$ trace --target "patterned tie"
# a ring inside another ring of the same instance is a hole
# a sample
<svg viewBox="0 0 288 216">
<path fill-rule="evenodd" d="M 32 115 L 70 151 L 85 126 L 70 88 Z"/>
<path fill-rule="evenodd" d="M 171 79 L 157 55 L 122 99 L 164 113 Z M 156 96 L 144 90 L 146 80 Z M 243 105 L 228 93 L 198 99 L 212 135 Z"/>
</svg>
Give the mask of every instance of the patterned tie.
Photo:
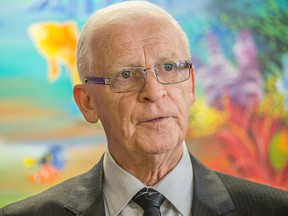
<svg viewBox="0 0 288 216">
<path fill-rule="evenodd" d="M 151 188 L 143 188 L 132 198 L 134 202 L 136 202 L 144 211 L 144 212 L 143 216 L 161 216 L 160 207 L 160 205 L 164 202 L 165 198 L 164 196 L 155 190 Z"/>
</svg>

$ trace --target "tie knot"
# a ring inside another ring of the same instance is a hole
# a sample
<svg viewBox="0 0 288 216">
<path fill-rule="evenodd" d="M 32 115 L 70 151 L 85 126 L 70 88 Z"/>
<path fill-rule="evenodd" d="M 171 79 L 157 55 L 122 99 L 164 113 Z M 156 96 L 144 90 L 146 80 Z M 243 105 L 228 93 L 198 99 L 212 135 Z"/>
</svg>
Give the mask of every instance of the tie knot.
<svg viewBox="0 0 288 216">
<path fill-rule="evenodd" d="M 134 202 L 136 202 L 144 211 L 144 216 L 146 211 L 158 211 L 159 213 L 159 215 L 161 215 L 159 209 L 161 204 L 164 202 L 165 198 L 162 194 L 155 190 L 151 188 L 146 188 L 146 187 L 142 189 L 132 198 Z M 156 208 L 158 209 L 155 209 Z"/>
</svg>

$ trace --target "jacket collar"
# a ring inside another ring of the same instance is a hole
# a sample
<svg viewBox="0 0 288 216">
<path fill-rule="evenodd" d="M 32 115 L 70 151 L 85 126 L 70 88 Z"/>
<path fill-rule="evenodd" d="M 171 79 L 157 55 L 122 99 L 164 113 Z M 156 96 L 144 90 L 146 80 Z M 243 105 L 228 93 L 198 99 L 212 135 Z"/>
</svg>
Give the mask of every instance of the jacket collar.
<svg viewBox="0 0 288 216">
<path fill-rule="evenodd" d="M 103 196 L 103 155 L 100 162 L 89 171 L 86 173 L 76 178 L 73 189 L 69 196 L 65 205 L 65 207 L 72 212 L 77 215 L 85 216 L 92 215 L 97 216 L 101 216 L 105 215 L 105 210 Z"/>
<path fill-rule="evenodd" d="M 234 209 L 234 205 L 230 197 L 230 196 L 225 187 L 215 172 L 209 169 L 202 164 L 190 154 L 191 159 L 193 167 L 193 177 L 194 175 L 193 183 L 194 187 L 193 190 L 192 213 L 193 216 L 204 215 L 222 215 Z"/>
<path fill-rule="evenodd" d="M 194 176 L 193 182 L 194 186 L 193 191 L 192 214 L 193 216 L 206 215 L 222 215 L 234 209 L 234 206 L 229 194 L 219 178 L 215 172 L 207 168 L 190 154 L 191 161 L 192 161 Z M 99 163 L 88 172 L 76 178 L 74 187 L 67 200 L 65 207 L 66 208 L 77 215 L 86 216 L 90 215 L 99 216 L 105 215 L 105 211 L 103 195 L 103 156 Z"/>
</svg>

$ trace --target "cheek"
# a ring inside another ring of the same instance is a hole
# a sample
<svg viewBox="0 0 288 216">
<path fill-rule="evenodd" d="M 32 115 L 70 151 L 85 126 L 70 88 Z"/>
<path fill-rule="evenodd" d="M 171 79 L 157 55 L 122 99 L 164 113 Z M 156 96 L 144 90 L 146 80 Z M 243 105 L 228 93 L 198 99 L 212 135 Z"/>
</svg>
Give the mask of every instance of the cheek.
<svg viewBox="0 0 288 216">
<path fill-rule="evenodd" d="M 195 93 L 191 91 L 192 92 L 185 93 L 187 94 L 186 101 L 188 109 L 195 103 Z"/>
<path fill-rule="evenodd" d="M 97 90 L 96 90 L 93 98 L 95 102 L 98 109 L 98 111 L 99 119 L 100 119 L 102 123 L 104 128 L 109 128 L 113 127 L 113 123 L 117 124 L 116 123 L 117 119 L 117 107 L 118 101 L 115 99 L 113 99 L 112 95 L 108 92 Z"/>
<path fill-rule="evenodd" d="M 173 103 L 173 104 L 178 111 L 178 118 L 177 123 L 176 123 L 180 133 L 183 135 L 186 135 L 186 133 L 188 125 L 191 105 L 193 104 L 195 99 L 194 94 L 190 87 L 192 86 L 190 85 L 179 85 L 179 86 L 176 91 L 175 87 L 174 90 L 170 97 L 172 99 Z"/>
<path fill-rule="evenodd" d="M 119 133 L 122 137 L 128 139 L 132 137 L 135 129 L 134 126 L 133 116 L 135 115 L 135 108 L 136 98 L 130 97 L 130 95 L 126 95 L 120 98 L 117 102 L 115 101 L 112 106 L 114 107 L 109 106 L 109 110 L 111 107 L 114 111 L 112 112 L 113 118 L 113 126 L 115 130 L 119 132 Z"/>
<path fill-rule="evenodd" d="M 123 133 L 127 134 L 131 127 L 131 123 L 133 119 L 132 115 L 133 115 L 135 104 L 137 99 L 132 96 L 134 95 L 124 94 L 122 95 L 114 93 L 102 91 L 97 92 L 94 97 L 95 102 L 98 108 L 99 116 L 102 123 L 109 131 L 113 131 L 119 133 Z"/>
<path fill-rule="evenodd" d="M 194 74 L 192 74 L 190 78 L 190 79 L 183 83 L 184 84 L 183 89 L 183 95 L 185 96 L 186 102 L 189 106 L 189 107 L 194 104 L 195 100 L 195 87 L 194 78 Z"/>
<path fill-rule="evenodd" d="M 171 97 L 173 98 L 174 104 L 177 107 L 183 118 L 185 118 L 190 115 L 189 114 L 190 106 L 194 104 L 195 98 L 194 92 L 192 90 L 192 85 L 189 84 L 191 83 L 185 82 L 181 85 L 177 86 L 177 91 L 175 91 L 175 88 L 171 93 Z"/>
</svg>

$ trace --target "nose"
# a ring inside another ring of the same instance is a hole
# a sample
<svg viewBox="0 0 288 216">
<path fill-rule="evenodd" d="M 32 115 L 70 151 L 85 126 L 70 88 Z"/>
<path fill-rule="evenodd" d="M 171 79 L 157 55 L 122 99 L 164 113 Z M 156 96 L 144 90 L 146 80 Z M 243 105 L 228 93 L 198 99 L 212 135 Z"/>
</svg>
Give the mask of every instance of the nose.
<svg viewBox="0 0 288 216">
<path fill-rule="evenodd" d="M 165 85 L 161 84 L 158 80 L 157 77 L 157 73 L 151 68 L 147 68 L 149 69 L 145 69 L 146 74 L 145 83 L 143 87 L 140 91 L 139 96 L 140 101 L 146 101 L 155 102 L 167 94 Z"/>
</svg>

